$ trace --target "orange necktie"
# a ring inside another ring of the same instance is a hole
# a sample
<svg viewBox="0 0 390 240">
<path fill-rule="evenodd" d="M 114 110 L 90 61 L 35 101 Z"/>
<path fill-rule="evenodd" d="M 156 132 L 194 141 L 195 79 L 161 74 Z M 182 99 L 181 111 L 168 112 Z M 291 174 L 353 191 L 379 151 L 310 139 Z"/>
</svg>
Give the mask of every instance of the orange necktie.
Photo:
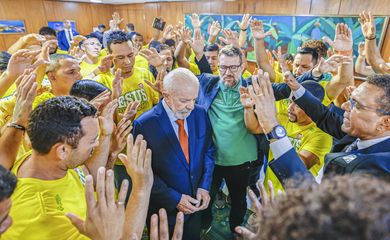
<svg viewBox="0 0 390 240">
<path fill-rule="evenodd" d="M 176 120 L 176 122 L 178 125 L 179 126 L 178 131 L 179 139 L 181 148 L 182 148 L 184 154 L 187 161 L 188 164 L 189 162 L 189 152 L 188 148 L 189 146 L 188 141 L 188 137 L 185 131 L 184 126 L 184 120 L 180 119 Z"/>
</svg>

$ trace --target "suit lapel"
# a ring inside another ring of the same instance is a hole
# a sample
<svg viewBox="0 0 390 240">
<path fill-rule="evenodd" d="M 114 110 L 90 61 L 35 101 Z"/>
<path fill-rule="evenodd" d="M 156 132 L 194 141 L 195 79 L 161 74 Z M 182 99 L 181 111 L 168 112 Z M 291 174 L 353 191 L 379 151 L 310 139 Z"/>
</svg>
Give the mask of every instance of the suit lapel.
<svg viewBox="0 0 390 240">
<path fill-rule="evenodd" d="M 187 119 L 188 136 L 189 140 L 189 151 L 190 161 L 189 165 L 191 170 L 194 163 L 195 165 L 194 161 L 196 158 L 196 141 L 195 116 L 195 112 L 194 114 L 195 108 L 191 113 Z"/>
<path fill-rule="evenodd" d="M 159 113 L 158 121 L 163 132 L 166 136 L 171 145 L 171 146 L 175 153 L 177 158 L 180 160 L 187 170 L 189 170 L 189 167 L 186 161 L 185 156 L 181 148 L 180 143 L 175 133 L 171 123 L 168 116 L 163 107 L 161 101 L 158 105 L 157 112 L 158 115 Z"/>
</svg>

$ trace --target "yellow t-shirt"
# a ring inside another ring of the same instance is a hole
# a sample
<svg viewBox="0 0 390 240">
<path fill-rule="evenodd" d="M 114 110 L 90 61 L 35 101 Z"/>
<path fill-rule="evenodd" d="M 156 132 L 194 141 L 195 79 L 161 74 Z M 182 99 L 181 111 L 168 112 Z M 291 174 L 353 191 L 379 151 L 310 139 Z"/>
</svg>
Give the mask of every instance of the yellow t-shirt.
<svg viewBox="0 0 390 240">
<path fill-rule="evenodd" d="M 48 100 L 49 99 L 56 97 L 54 94 L 48 91 L 44 92 L 35 98 L 33 103 L 32 108 L 34 109 L 40 104 Z"/>
<path fill-rule="evenodd" d="M 16 102 L 16 96 L 12 96 L 6 99 L 1 99 L 0 102 L 0 129 L 4 127 L 8 121 L 12 118 L 13 112 Z"/>
<path fill-rule="evenodd" d="M 332 143 L 332 137 L 318 128 L 314 122 L 311 123 L 305 126 L 300 126 L 295 123 L 290 122 L 288 119 L 288 115 L 283 113 L 278 113 L 277 116 L 280 124 L 286 128 L 287 135 L 292 144 L 294 148 L 297 152 L 304 150 L 308 151 L 314 154 L 319 158 L 319 162 L 310 168 L 309 170 L 313 175 L 315 177 L 321 177 L 320 172 L 324 165 L 324 159 L 325 155 L 331 151 Z M 266 170 L 265 179 L 264 183 L 266 183 L 270 179 L 273 183 L 275 191 L 282 190 L 284 189 L 275 174 L 273 173 L 272 169 L 268 167 Z M 271 150 L 269 153 L 269 161 L 273 161 L 273 155 Z M 263 184 L 267 187 L 266 188 L 268 192 L 268 184 Z"/>
<path fill-rule="evenodd" d="M 65 215 L 65 213 L 71 212 L 85 220 L 86 214 L 86 208 L 85 189 L 82 182 L 84 176 L 81 171 L 72 170 L 68 170 L 64 178 L 53 180 L 44 180 L 33 178 L 18 178 L 18 184 L 12 196 L 12 206 L 10 214 L 13 220 L 12 226 L 2 235 L 2 239 L 13 240 L 37 240 L 54 239 L 59 240 L 78 239 L 76 240 L 89 239 L 83 235 L 76 229 Z M 15 163 L 12 171 L 16 176 L 20 166 L 27 157 L 31 155 L 30 151 Z"/>
<path fill-rule="evenodd" d="M 155 91 L 148 85 L 144 82 L 147 80 L 151 82 L 155 81 L 153 76 L 151 72 L 147 70 L 142 68 L 134 67 L 133 73 L 130 77 L 123 80 L 122 89 L 122 93 L 118 100 L 119 105 L 117 109 L 118 113 L 123 113 L 130 102 L 139 101 L 140 103 L 137 114 L 136 113 L 136 118 L 143 113 L 151 109 L 154 105 L 158 103 L 159 99 L 159 94 Z M 98 75 L 95 79 L 96 80 L 112 90 L 112 83 L 115 76 L 110 72 Z"/>
<path fill-rule="evenodd" d="M 135 57 L 135 61 L 134 66 L 136 67 L 143 68 L 147 70 L 149 70 L 149 64 L 147 59 L 140 55 L 136 55 Z"/>
<path fill-rule="evenodd" d="M 90 64 L 84 61 L 83 60 L 80 64 L 80 74 L 81 74 L 83 79 L 86 79 L 95 69 L 99 67 L 101 62 L 101 58 L 99 56 L 99 59 L 97 63 L 95 64 Z"/>
<path fill-rule="evenodd" d="M 13 95 L 17 88 L 15 83 L 13 83 L 7 90 L 5 94 L 1 97 L 3 99 L 11 97 Z"/>
</svg>

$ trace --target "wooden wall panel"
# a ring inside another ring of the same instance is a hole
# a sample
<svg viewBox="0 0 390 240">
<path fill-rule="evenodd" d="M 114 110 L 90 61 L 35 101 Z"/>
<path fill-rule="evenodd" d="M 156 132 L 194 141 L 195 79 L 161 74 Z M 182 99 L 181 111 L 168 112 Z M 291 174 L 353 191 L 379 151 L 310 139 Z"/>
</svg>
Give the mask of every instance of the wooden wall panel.
<svg viewBox="0 0 390 240">
<path fill-rule="evenodd" d="M 327 1 L 321 0 L 312 0 L 311 3 L 310 14 L 314 15 L 318 14 L 322 15 L 321 14 L 327 15 L 325 14 L 337 15 L 339 11 L 340 5 L 340 1 L 342 0 L 325 0 Z"/>
<path fill-rule="evenodd" d="M 67 19 L 75 20 L 77 29 L 80 33 L 85 35 L 90 33 L 95 25 L 96 27 L 99 23 L 103 23 L 108 27 L 108 21 L 111 17 L 113 9 L 112 5 L 93 4 L 83 3 L 63 2 L 40 0 L 0 0 L 0 19 L 8 20 L 24 20 L 27 32 L 28 33 L 38 32 L 41 26 L 47 26 L 47 21 L 59 21 Z M 11 44 L 24 34 L 8 34 L 6 35 L 0 35 L 0 50 L 7 50 Z"/>
<path fill-rule="evenodd" d="M 354 14 L 352 15 L 358 14 L 364 10 L 367 11 L 371 11 L 375 13 L 377 15 L 388 15 L 390 14 L 389 7 L 390 9 L 389 1 L 383 0 L 358 1 L 354 0 L 341 0 L 340 9 L 339 14 L 347 15 Z"/>
<path fill-rule="evenodd" d="M 162 17 L 166 20 L 168 24 L 175 24 L 179 21 L 183 21 L 184 14 L 193 12 L 202 13 L 213 13 L 242 14 L 246 13 L 257 14 L 281 14 L 314 15 L 318 14 L 323 15 L 354 15 L 363 10 L 369 10 L 378 15 L 389 15 L 390 11 L 390 5 L 388 1 L 380 0 L 291 0 L 237 0 L 233 2 L 226 2 L 222 0 L 215 0 L 209 1 L 205 0 L 178 2 L 168 2 L 137 4 L 109 5 L 65 2 L 44 0 L 0 0 L 0 19 L 24 19 L 26 23 L 27 32 L 36 32 L 42 26 L 47 24 L 47 21 L 54 20 L 74 19 L 76 22 L 77 30 L 82 34 L 87 34 L 92 31 L 92 27 L 102 23 L 108 27 L 108 22 L 111 18 L 112 12 L 117 11 L 125 21 L 119 26 L 124 29 L 126 23 L 131 22 L 135 24 L 137 31 L 144 35 L 145 39 L 150 39 L 153 33 L 151 26 L 154 18 L 158 16 Z M 9 45 L 22 35 L 13 33 L 12 35 L 0 35 L 0 50 L 7 49 Z M 387 32 L 383 47 L 382 52 L 386 58 L 390 57 L 390 28 Z"/>
</svg>

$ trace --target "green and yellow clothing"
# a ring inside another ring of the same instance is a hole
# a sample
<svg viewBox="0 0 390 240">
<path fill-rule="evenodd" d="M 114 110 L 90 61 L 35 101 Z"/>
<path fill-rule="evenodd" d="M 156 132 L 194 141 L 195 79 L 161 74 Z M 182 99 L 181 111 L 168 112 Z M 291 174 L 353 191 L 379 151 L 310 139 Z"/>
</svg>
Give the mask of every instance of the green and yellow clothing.
<svg viewBox="0 0 390 240">
<path fill-rule="evenodd" d="M 89 239 L 80 233 L 72 224 L 65 214 L 70 212 L 75 214 L 85 220 L 87 209 L 85 195 L 85 189 L 82 180 L 84 177 L 81 171 L 70 169 L 63 178 L 54 180 L 45 180 L 34 178 L 18 178 L 18 183 L 12 197 L 12 206 L 10 214 L 13 220 L 13 224 L 1 237 L 1 239 L 14 240 L 34 240 L 38 239 L 42 240 L 49 239 L 65 240 L 72 239 L 80 240 L 85 239 Z M 32 154 L 29 152 L 17 161 L 11 171 L 16 175 L 21 165 Z"/>
<path fill-rule="evenodd" d="M 137 118 L 138 116 L 152 108 L 159 100 L 159 94 L 155 91 L 148 85 L 144 82 L 147 80 L 153 83 L 155 80 L 151 72 L 145 69 L 137 67 L 133 67 L 133 73 L 130 77 L 123 79 L 122 89 L 122 93 L 118 100 L 119 105 L 117 109 L 118 113 L 124 113 L 128 104 L 134 101 L 139 101 L 140 103 L 136 117 Z M 112 83 L 115 76 L 110 72 L 106 72 L 108 73 L 98 75 L 95 79 L 96 80 L 112 90 Z"/>
<path fill-rule="evenodd" d="M 135 62 L 134 66 L 136 67 L 143 68 L 147 70 L 149 70 L 149 64 L 147 59 L 140 55 L 136 55 L 135 58 Z"/>
<path fill-rule="evenodd" d="M 209 109 L 208 113 L 213 131 L 213 140 L 216 147 L 215 164 L 222 166 L 237 166 L 249 161 L 254 161 L 258 159 L 257 142 L 255 136 L 248 131 L 245 125 L 244 118 L 244 109 L 240 101 L 239 87 L 241 86 L 241 81 L 233 88 L 229 88 L 220 82 L 219 85 L 219 90 Z"/>
</svg>

